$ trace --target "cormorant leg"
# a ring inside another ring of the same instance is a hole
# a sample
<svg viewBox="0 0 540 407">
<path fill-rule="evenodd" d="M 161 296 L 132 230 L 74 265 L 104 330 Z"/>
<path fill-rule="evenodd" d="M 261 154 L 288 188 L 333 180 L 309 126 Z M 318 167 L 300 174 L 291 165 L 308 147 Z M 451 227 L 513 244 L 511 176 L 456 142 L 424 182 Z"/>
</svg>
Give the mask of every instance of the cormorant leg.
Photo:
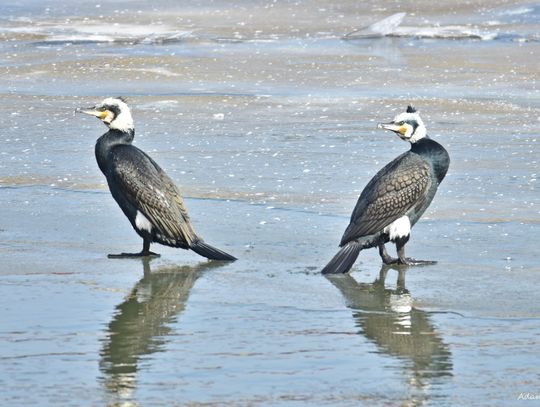
<svg viewBox="0 0 540 407">
<path fill-rule="evenodd" d="M 110 254 L 109 253 L 108 258 L 127 258 L 152 257 L 160 257 L 160 255 L 156 253 L 150 251 L 150 240 L 145 238 L 144 240 L 143 238 L 143 248 L 141 252 L 137 253 L 128 253 L 114 254 Z"/>
<path fill-rule="evenodd" d="M 394 264 L 398 262 L 398 259 L 393 258 L 387 253 L 384 242 L 378 245 L 379 251 L 379 253 L 381 257 L 383 262 L 385 265 Z"/>
<path fill-rule="evenodd" d="M 408 241 L 408 237 L 404 239 L 397 239 L 395 243 L 396 243 L 396 247 L 398 256 L 398 263 L 406 265 L 430 265 L 438 263 L 436 261 L 422 260 L 418 260 L 413 258 L 405 257 L 405 252 L 404 248 L 407 241 Z"/>
<path fill-rule="evenodd" d="M 144 240 L 143 238 L 143 249 L 141 253 L 145 256 L 154 256 L 159 257 L 160 255 L 156 253 L 150 251 L 150 240 L 145 238 Z"/>
</svg>

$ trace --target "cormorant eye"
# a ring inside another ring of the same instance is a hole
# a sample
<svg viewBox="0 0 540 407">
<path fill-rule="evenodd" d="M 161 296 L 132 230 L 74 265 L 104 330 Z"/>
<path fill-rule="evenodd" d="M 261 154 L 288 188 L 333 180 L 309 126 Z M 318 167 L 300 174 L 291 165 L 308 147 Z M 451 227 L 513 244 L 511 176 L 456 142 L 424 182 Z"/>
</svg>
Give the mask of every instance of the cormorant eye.
<svg viewBox="0 0 540 407">
<path fill-rule="evenodd" d="M 399 121 L 401 122 L 396 123 L 401 126 L 405 124 L 405 122 L 403 121 Z"/>
</svg>

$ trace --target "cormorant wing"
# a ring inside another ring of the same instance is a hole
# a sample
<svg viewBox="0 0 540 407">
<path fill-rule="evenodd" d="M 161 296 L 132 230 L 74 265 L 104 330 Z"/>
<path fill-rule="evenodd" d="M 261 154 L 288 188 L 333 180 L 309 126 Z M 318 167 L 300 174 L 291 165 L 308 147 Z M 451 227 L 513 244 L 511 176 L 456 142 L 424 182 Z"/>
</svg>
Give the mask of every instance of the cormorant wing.
<svg viewBox="0 0 540 407">
<path fill-rule="evenodd" d="M 160 167 L 147 155 L 139 149 L 133 146 L 116 146 L 111 150 L 112 162 L 108 175 L 130 203 L 147 218 L 163 237 L 176 241 L 183 241 L 189 246 L 196 236 L 191 224 L 190 219 L 179 190 L 174 183 Z"/>
<path fill-rule="evenodd" d="M 426 197 L 426 193 L 431 185 L 430 168 L 428 163 L 418 155 L 407 151 L 388 164 L 375 175 L 362 192 L 352 214 L 350 223 L 343 235 L 340 245 L 343 245 L 352 240 L 379 232 L 394 221 L 403 216 L 413 207 L 420 207 Z"/>
</svg>

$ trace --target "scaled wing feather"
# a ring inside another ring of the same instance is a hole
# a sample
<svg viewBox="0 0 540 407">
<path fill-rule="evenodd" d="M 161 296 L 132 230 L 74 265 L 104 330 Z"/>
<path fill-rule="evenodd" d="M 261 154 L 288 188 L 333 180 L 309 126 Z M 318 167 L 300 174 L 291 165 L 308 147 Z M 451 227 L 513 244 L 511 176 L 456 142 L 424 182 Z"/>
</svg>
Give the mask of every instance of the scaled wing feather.
<svg viewBox="0 0 540 407">
<path fill-rule="evenodd" d="M 351 217 L 351 221 L 342 238 L 341 246 L 350 241 L 377 233 L 394 221 L 404 215 L 411 209 L 421 205 L 431 184 L 431 179 L 429 173 L 429 165 L 418 155 L 405 153 L 394 160 L 377 173 L 361 194 Z"/>
<path fill-rule="evenodd" d="M 126 153 L 125 149 L 116 149 L 110 174 L 116 181 L 132 204 L 158 229 L 157 233 L 167 240 L 184 242 L 189 247 L 196 236 L 191 224 L 185 205 L 178 189 L 173 182 L 152 159 L 140 150 L 130 147 L 137 150 L 129 150 L 130 159 L 126 159 L 121 156 Z"/>
</svg>

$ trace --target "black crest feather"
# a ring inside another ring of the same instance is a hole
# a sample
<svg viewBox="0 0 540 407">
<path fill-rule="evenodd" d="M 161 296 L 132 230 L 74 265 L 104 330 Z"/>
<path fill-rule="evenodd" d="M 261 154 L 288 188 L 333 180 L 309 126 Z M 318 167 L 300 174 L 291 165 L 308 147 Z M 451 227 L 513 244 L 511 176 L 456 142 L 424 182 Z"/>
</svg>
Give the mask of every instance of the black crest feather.
<svg viewBox="0 0 540 407">
<path fill-rule="evenodd" d="M 409 113 L 416 113 L 417 111 L 412 105 L 408 105 L 407 108 L 406 112 Z"/>
<path fill-rule="evenodd" d="M 122 96 L 118 96 L 114 98 L 118 99 L 127 104 L 127 100 L 126 97 Z"/>
</svg>

